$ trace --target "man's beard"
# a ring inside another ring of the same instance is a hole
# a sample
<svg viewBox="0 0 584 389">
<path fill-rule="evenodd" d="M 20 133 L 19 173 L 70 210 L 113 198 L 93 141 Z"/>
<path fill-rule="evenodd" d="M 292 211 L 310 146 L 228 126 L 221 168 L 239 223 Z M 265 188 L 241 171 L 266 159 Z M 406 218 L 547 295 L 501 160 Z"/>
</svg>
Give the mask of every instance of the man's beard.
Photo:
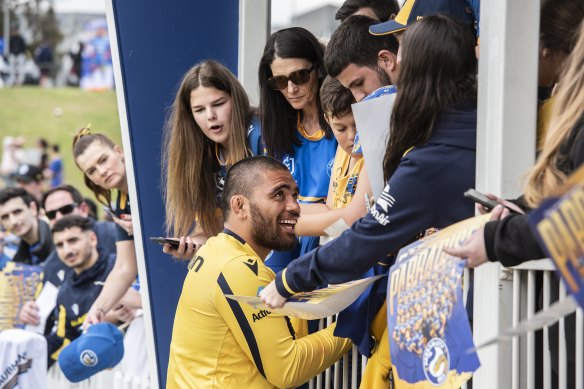
<svg viewBox="0 0 584 389">
<path fill-rule="evenodd" d="M 254 242 L 263 247 L 278 251 L 285 251 L 293 248 L 296 242 L 295 237 L 290 239 L 290 235 L 281 233 L 281 228 L 277 220 L 273 221 L 262 215 L 260 209 L 254 203 L 250 202 L 251 222 L 251 235 Z"/>
<path fill-rule="evenodd" d="M 378 77 L 379 80 L 382 86 L 384 86 L 393 85 L 392 81 L 388 74 L 379 66 L 376 66 L 375 69 L 377 73 Z"/>
</svg>

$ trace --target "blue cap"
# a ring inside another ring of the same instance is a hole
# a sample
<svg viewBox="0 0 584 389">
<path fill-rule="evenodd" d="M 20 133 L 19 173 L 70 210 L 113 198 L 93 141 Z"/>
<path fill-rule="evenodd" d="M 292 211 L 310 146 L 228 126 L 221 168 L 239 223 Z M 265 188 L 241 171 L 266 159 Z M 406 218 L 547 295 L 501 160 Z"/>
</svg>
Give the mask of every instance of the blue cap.
<svg viewBox="0 0 584 389">
<path fill-rule="evenodd" d="M 68 380 L 72 382 L 80 382 L 105 369 L 114 367 L 120 362 L 124 354 L 123 335 L 121 331 L 113 324 L 104 322 L 90 326 L 86 332 L 72 342 L 60 352 L 58 360 L 60 368 Z"/>
<path fill-rule="evenodd" d="M 473 23 L 475 19 L 472 9 L 468 4 L 466 0 L 406 0 L 396 17 L 392 20 L 370 26 L 369 31 L 372 35 L 383 35 L 390 34 L 404 30 L 415 21 L 424 17 L 436 14 L 446 14 L 457 18 L 466 23 Z"/>
</svg>

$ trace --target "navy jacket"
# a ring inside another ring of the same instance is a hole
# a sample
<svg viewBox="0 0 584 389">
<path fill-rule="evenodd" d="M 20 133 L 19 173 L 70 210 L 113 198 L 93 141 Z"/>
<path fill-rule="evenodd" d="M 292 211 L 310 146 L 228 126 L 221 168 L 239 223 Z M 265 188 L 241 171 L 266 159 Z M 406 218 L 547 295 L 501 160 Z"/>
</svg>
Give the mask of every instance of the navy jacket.
<svg viewBox="0 0 584 389">
<path fill-rule="evenodd" d="M 48 352 L 48 364 L 49 366 L 56 360 L 57 356 L 56 352 L 64 345 L 66 340 L 72 341 L 78 337 L 81 333 L 82 325 L 90 308 L 101 292 L 102 287 L 114 264 L 116 259 L 115 253 L 110 253 L 107 255 L 100 254 L 95 264 L 90 268 L 78 274 L 71 272 L 62 285 L 59 291 L 57 299 L 56 315 L 58 320 L 56 327 L 50 334 L 46 336 Z"/>
<path fill-rule="evenodd" d="M 448 109 L 440 116 L 428 141 L 405 154 L 370 213 L 356 222 L 337 239 L 308 253 L 292 262 L 288 267 L 276 275 L 276 286 L 282 296 L 288 297 L 297 292 L 313 290 L 320 285 L 346 282 L 359 277 L 389 253 L 395 253 L 415 236 L 429 228 L 442 228 L 474 215 L 474 204 L 463 196 L 464 191 L 475 186 L 476 122 L 476 101 L 459 104 Z"/>
</svg>

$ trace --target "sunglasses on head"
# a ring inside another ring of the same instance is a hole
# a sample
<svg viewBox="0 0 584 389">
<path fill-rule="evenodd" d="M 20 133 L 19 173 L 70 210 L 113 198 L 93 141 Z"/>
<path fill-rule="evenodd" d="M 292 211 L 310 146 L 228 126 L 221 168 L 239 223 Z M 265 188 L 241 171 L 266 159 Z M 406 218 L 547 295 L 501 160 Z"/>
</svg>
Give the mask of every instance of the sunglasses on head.
<svg viewBox="0 0 584 389">
<path fill-rule="evenodd" d="M 310 79 L 310 74 L 317 66 L 317 64 L 313 64 L 310 68 L 301 69 L 290 73 L 288 76 L 283 76 L 283 75 L 271 77 L 267 80 L 267 85 L 274 90 L 282 90 L 288 88 L 288 82 L 291 81 L 296 85 L 302 85 L 307 83 Z"/>
<path fill-rule="evenodd" d="M 73 212 L 73 211 L 77 206 L 79 204 L 73 203 L 72 204 L 66 205 L 54 210 L 50 211 L 46 211 L 46 216 L 47 216 L 49 220 L 54 220 L 58 212 L 62 215 L 67 215 Z"/>
</svg>

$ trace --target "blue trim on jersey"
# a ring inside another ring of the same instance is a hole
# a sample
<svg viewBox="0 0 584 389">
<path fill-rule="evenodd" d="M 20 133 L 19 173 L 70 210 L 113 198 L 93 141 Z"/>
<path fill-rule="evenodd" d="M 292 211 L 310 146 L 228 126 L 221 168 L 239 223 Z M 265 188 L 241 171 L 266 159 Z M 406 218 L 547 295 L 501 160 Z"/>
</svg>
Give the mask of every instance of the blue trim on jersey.
<svg viewBox="0 0 584 389">
<path fill-rule="evenodd" d="M 231 236 L 237 240 L 242 244 L 245 245 L 246 243 L 246 241 L 244 239 L 234 232 L 227 228 L 224 228 L 223 233 L 224 233 Z"/>
<path fill-rule="evenodd" d="M 266 378 L 257 342 L 253 332 L 248 322 L 242 309 L 237 301 L 227 298 L 226 299 L 236 318 L 248 344 L 257 369 L 264 378 Z M 218 277 L 217 281 L 224 295 L 233 293 L 222 273 Z"/>
</svg>

